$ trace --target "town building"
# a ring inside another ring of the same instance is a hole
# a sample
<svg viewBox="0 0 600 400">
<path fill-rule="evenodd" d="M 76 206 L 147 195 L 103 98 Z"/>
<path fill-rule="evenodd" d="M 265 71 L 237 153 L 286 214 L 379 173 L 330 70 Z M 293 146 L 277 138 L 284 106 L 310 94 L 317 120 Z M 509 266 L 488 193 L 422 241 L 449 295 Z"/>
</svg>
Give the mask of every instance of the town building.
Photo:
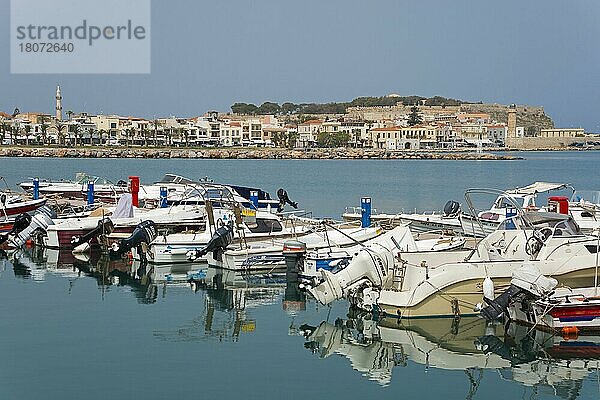
<svg viewBox="0 0 600 400">
<path fill-rule="evenodd" d="M 540 130 L 539 137 L 546 138 L 572 138 L 584 136 L 585 132 L 583 128 L 556 128 L 554 129 L 544 129 Z"/>
</svg>

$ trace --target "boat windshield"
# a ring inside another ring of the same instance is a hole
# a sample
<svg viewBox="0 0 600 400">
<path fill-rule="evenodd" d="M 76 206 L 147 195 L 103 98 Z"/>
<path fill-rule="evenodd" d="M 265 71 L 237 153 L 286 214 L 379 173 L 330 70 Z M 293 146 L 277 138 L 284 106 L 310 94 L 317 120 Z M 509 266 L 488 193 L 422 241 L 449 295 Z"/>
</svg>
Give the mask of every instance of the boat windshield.
<svg viewBox="0 0 600 400">
<path fill-rule="evenodd" d="M 80 172 L 76 174 L 76 183 L 78 183 L 82 184 L 90 182 L 90 181 L 96 183 L 99 179 L 99 177 L 89 175 L 85 173 Z"/>
<path fill-rule="evenodd" d="M 231 199 L 232 195 L 230 191 L 226 188 L 209 188 L 205 191 L 204 195 L 206 199 L 212 199 L 210 200 L 219 199 Z"/>
<path fill-rule="evenodd" d="M 576 236 L 583 235 L 580 228 L 571 216 L 562 214 L 543 212 L 527 212 L 522 215 L 518 215 L 507 219 L 500 224 L 498 230 L 504 230 L 527 229 L 532 227 L 537 230 L 547 230 L 549 236 L 557 237 Z"/>
<path fill-rule="evenodd" d="M 165 174 L 164 177 L 157 183 L 163 183 L 184 184 L 193 184 L 195 183 L 191 180 L 187 178 L 178 175 L 172 174 Z"/>
<path fill-rule="evenodd" d="M 506 196 L 502 196 L 498 197 L 498 198 L 494 204 L 494 209 L 502 209 L 513 208 L 515 207 L 515 203 L 520 205 L 523 208 L 531 207 L 535 207 L 535 200 L 533 196 L 527 196 L 529 195 L 522 196 L 516 195 L 518 196 L 511 196 L 511 198 L 507 198 Z"/>
</svg>

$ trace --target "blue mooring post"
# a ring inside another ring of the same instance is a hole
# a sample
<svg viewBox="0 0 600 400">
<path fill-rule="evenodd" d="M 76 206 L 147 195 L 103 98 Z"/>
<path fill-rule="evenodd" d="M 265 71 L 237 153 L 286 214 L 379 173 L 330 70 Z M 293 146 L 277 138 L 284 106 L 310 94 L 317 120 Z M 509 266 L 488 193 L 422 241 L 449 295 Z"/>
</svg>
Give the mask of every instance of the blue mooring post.
<svg viewBox="0 0 600 400">
<path fill-rule="evenodd" d="M 517 210 L 514 208 L 506 208 L 505 211 L 505 216 L 507 220 L 506 219 L 505 229 L 509 230 L 513 230 L 517 229 L 515 224 L 514 219 L 509 219 L 517 215 Z"/>
<path fill-rule="evenodd" d="M 33 198 L 34 200 L 38 200 L 39 198 L 39 178 L 33 178 Z"/>
<path fill-rule="evenodd" d="M 256 191 L 251 191 L 250 194 L 250 201 L 254 206 L 255 209 L 258 210 L 258 192 Z"/>
<path fill-rule="evenodd" d="M 87 187 L 87 204 L 89 205 L 93 205 L 94 203 L 94 182 L 90 181 L 89 180 Z"/>
<path fill-rule="evenodd" d="M 167 206 L 167 188 L 165 187 L 160 187 L 160 208 L 166 208 Z"/>
<path fill-rule="evenodd" d="M 361 226 L 362 228 L 366 228 L 370 227 L 371 223 L 371 198 L 369 197 L 363 197 L 365 198 L 361 198 Z"/>
</svg>

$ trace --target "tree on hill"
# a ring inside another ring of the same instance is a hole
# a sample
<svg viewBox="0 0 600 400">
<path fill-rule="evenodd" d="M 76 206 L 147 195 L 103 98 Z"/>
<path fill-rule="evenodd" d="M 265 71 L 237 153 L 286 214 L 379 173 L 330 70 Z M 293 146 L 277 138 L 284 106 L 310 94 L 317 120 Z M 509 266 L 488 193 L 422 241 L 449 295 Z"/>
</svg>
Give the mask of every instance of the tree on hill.
<svg viewBox="0 0 600 400">
<path fill-rule="evenodd" d="M 413 106 L 409 115 L 408 122 L 408 126 L 413 126 L 418 125 L 422 123 L 422 118 L 419 113 L 418 107 L 417 106 Z"/>
<path fill-rule="evenodd" d="M 298 110 L 299 106 L 293 103 L 290 102 L 286 102 L 282 104 L 280 110 L 282 114 L 286 114 L 287 115 L 295 113 Z"/>
<path fill-rule="evenodd" d="M 258 108 L 256 105 L 252 104 L 237 102 L 231 106 L 231 109 L 234 114 L 255 115 Z"/>
<path fill-rule="evenodd" d="M 265 102 L 261 104 L 261 106 L 256 109 L 256 114 L 263 115 L 269 115 L 273 114 L 274 115 L 279 113 L 280 111 L 280 107 L 277 103 L 271 102 Z"/>
</svg>

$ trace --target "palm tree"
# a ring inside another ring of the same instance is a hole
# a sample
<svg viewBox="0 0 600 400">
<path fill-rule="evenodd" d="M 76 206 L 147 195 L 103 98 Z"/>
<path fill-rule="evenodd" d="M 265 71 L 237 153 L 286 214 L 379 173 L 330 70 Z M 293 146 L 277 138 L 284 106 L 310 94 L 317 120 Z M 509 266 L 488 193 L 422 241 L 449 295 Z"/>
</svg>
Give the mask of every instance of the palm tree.
<svg viewBox="0 0 600 400">
<path fill-rule="evenodd" d="M 135 132 L 134 128 L 133 127 L 129 127 L 131 128 L 126 129 L 126 146 L 129 147 L 130 145 L 130 141 L 133 141 L 130 139 L 133 139 Z"/>
<path fill-rule="evenodd" d="M 74 113 L 72 110 L 68 110 L 66 113 L 67 116 L 70 121 Z"/>
<path fill-rule="evenodd" d="M 1 123 L 0 124 L 1 140 L 3 144 L 5 138 L 6 132 L 6 124 L 7 123 L 3 122 Z"/>
<path fill-rule="evenodd" d="M 74 139 L 74 147 L 77 147 L 77 140 L 80 134 L 81 134 L 80 132 L 79 125 L 77 124 L 73 124 L 72 127 L 71 132 L 73 133 Z M 81 143 L 81 140 L 80 141 Z"/>
<path fill-rule="evenodd" d="M 89 127 L 87 130 L 87 132 L 89 136 L 90 145 L 94 145 L 94 138 L 96 135 L 97 131 L 95 127 Z"/>
<path fill-rule="evenodd" d="M 103 139 L 107 132 L 106 130 L 102 129 L 97 133 L 99 133 L 100 143 L 99 143 L 102 147 L 103 143 Z"/>
<path fill-rule="evenodd" d="M 11 145 L 15 145 L 15 137 L 14 139 L 15 128 L 10 124 L 8 124 L 5 129 L 9 136 L 11 141 Z"/>
<path fill-rule="evenodd" d="M 148 131 L 145 126 L 142 126 L 140 130 L 141 136 L 143 137 L 144 141 L 144 146 L 147 147 L 148 147 Z"/>
<path fill-rule="evenodd" d="M 59 147 L 62 143 L 64 145 L 65 143 L 64 136 L 63 134 L 66 128 L 66 126 L 65 124 L 61 122 L 57 122 L 56 124 L 57 136 L 57 140 Z"/>
<path fill-rule="evenodd" d="M 23 129 L 22 129 L 25 135 L 25 144 L 28 145 L 29 145 L 29 134 L 31 130 L 31 125 L 27 124 L 28 125 L 24 125 Z"/>
<path fill-rule="evenodd" d="M 154 136 L 154 142 L 155 142 L 158 135 L 158 127 L 159 123 L 157 119 L 156 118 L 153 122 L 154 130 L 153 132 Z"/>
<path fill-rule="evenodd" d="M 45 144 L 46 144 L 47 136 L 47 130 L 49 126 L 47 123 L 47 118 L 45 115 L 41 115 L 43 116 L 40 116 L 40 124 L 41 124 L 40 128 L 42 135 L 42 143 Z"/>
<path fill-rule="evenodd" d="M 189 147 L 189 132 L 188 130 L 184 128 L 179 128 L 183 130 L 183 134 L 186 148 Z"/>
</svg>

